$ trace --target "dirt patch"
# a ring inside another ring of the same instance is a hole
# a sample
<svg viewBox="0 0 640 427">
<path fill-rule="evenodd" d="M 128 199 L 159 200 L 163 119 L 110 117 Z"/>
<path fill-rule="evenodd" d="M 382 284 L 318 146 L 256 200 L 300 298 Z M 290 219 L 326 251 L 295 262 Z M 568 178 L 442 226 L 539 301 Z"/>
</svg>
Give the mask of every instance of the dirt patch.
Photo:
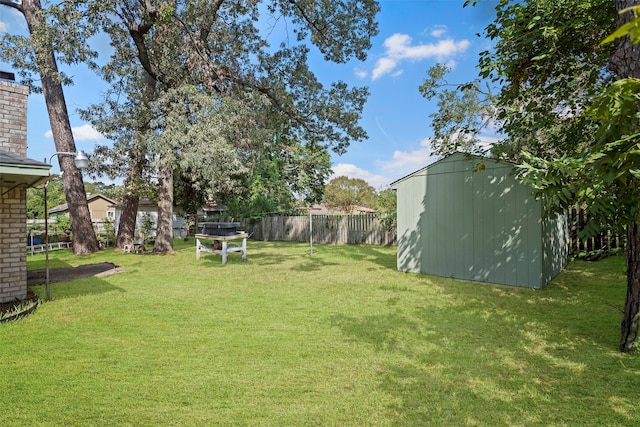
<svg viewBox="0 0 640 427">
<path fill-rule="evenodd" d="M 49 269 L 49 283 L 75 280 L 75 279 L 93 276 L 105 276 L 125 271 L 112 263 L 100 263 L 96 264 L 89 264 L 76 267 Z M 30 313 L 37 307 L 38 297 L 31 289 L 28 289 L 27 297 L 24 300 L 6 303 L 0 303 L 0 316 L 6 313 L 12 313 L 24 306 L 28 306 L 28 310 L 24 311 L 16 312 L 14 316 L 4 318 L 0 318 L 0 321 L 6 321 L 23 316 Z M 40 285 L 46 283 L 46 270 L 32 270 L 27 272 L 27 282 L 28 286 Z"/>
<path fill-rule="evenodd" d="M 121 268 L 112 263 L 104 262 L 104 263 L 82 265 L 76 267 L 49 269 L 49 281 L 50 283 L 75 280 L 75 279 L 93 276 L 106 276 L 124 271 Z M 27 282 L 29 286 L 44 284 L 46 280 L 46 270 L 32 270 L 27 272 Z"/>
</svg>

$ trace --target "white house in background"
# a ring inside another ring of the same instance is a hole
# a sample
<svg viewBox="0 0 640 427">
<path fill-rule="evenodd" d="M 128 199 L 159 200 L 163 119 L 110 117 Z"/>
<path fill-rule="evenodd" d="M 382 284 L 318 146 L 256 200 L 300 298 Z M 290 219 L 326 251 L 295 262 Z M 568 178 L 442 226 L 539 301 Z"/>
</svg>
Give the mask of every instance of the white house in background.
<svg viewBox="0 0 640 427">
<path fill-rule="evenodd" d="M 156 234 L 156 229 L 158 217 L 158 209 L 157 202 L 140 198 L 136 218 L 135 235 L 137 239 L 139 237 L 143 222 L 147 217 L 150 218 L 154 225 L 149 233 L 149 237 L 154 237 Z M 187 223 L 184 217 L 177 215 L 174 211 L 173 220 L 173 233 L 175 238 L 185 237 L 187 234 Z M 119 224 L 122 213 L 122 203 L 118 203 L 113 206 L 115 210 L 115 223 L 114 230 L 117 235 Z"/>
</svg>

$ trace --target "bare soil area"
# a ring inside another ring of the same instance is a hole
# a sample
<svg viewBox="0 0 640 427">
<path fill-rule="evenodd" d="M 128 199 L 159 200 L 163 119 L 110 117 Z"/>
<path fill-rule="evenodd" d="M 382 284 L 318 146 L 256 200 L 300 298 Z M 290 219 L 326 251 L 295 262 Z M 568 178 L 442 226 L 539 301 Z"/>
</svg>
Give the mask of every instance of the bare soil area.
<svg viewBox="0 0 640 427">
<path fill-rule="evenodd" d="M 105 262 L 105 263 L 90 264 L 74 267 L 50 269 L 49 274 L 49 282 L 52 283 L 64 281 L 68 281 L 80 278 L 94 276 L 104 276 L 121 272 L 124 270 L 112 263 Z M 46 274 L 45 270 L 33 270 L 28 271 L 27 278 L 28 286 L 44 284 L 46 280 Z"/>
<path fill-rule="evenodd" d="M 112 263 L 99 263 L 95 264 L 90 264 L 74 267 L 50 269 L 49 274 L 50 283 L 75 280 L 75 279 L 93 276 L 104 276 L 118 273 L 124 271 L 119 267 Z M 7 303 L 0 303 L 0 314 L 11 311 L 23 304 L 30 301 L 38 301 L 38 296 L 29 289 L 26 300 Z M 32 270 L 27 272 L 27 282 L 29 287 L 46 283 L 46 270 Z"/>
</svg>

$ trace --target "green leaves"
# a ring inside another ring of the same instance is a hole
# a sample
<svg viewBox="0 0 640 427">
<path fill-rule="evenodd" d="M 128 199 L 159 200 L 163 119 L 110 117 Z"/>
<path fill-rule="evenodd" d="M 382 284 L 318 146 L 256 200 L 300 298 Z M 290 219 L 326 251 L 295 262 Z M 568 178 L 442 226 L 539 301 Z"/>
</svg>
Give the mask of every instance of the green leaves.
<svg viewBox="0 0 640 427">
<path fill-rule="evenodd" d="M 494 97 L 499 123 L 509 139 L 501 149 L 501 155 L 518 162 L 522 149 L 545 159 L 563 152 L 581 152 L 593 138 L 592 123 L 586 122 L 581 113 L 611 77 L 606 68 L 612 48 L 600 46 L 600 41 L 615 29 L 615 8 L 611 0 L 566 0 L 548 1 L 528 0 L 519 2 L 501 1 L 496 8 L 496 20 L 486 28 L 484 34 L 495 43 L 492 49 L 481 53 L 479 61 L 480 76 L 489 80 L 499 87 Z"/>
<path fill-rule="evenodd" d="M 485 91 L 481 90 L 479 80 L 455 85 L 448 83 L 445 78 L 450 69 L 444 65 L 438 64 L 428 70 L 428 77 L 418 89 L 426 99 L 438 98 L 437 110 L 429 116 L 432 120 L 431 124 L 434 134 L 431 143 L 433 152 L 439 155 L 446 155 L 456 152 L 465 152 L 483 154 L 484 149 L 480 143 L 480 133 L 497 118 L 497 112 L 494 106 L 490 88 Z"/>
<path fill-rule="evenodd" d="M 589 215 L 590 223 L 586 230 L 586 234 L 599 232 L 604 224 L 621 226 L 638 221 L 638 211 L 640 180 L 640 132 L 638 118 L 638 113 L 640 106 L 640 79 L 621 79 L 610 85 L 594 102 L 586 111 L 586 116 L 598 125 L 595 140 L 591 146 L 577 155 L 562 155 L 557 158 L 548 160 L 528 154 L 524 156 L 526 160 L 519 168 L 519 174 L 523 181 L 529 183 L 537 192 L 537 196 L 545 200 L 550 211 L 559 211 L 573 204 L 585 207 Z"/>
<path fill-rule="evenodd" d="M 361 179 L 351 178 L 345 176 L 341 176 L 333 179 L 328 183 L 325 189 L 325 196 L 324 200 L 328 207 L 334 208 L 338 208 L 348 213 L 352 213 L 353 208 L 357 206 L 363 206 L 373 208 L 376 204 L 376 193 L 374 188 Z"/>
<path fill-rule="evenodd" d="M 619 27 L 610 35 L 603 40 L 601 44 L 613 43 L 616 39 L 624 37 L 628 35 L 630 38 L 632 44 L 636 44 L 640 43 L 640 5 L 623 9 L 618 13 L 623 14 L 633 12 L 634 16 L 634 19 L 625 23 Z"/>
</svg>

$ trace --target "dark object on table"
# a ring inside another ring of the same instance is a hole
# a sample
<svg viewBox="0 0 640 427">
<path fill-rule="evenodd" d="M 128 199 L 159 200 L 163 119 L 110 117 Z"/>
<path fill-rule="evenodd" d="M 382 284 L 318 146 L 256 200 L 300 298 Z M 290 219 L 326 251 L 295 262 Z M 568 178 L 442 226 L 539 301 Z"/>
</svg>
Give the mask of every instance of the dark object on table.
<svg viewBox="0 0 640 427">
<path fill-rule="evenodd" d="M 204 222 L 200 223 L 202 234 L 220 236 L 231 236 L 237 234 L 237 229 L 241 224 L 238 222 Z"/>
</svg>

